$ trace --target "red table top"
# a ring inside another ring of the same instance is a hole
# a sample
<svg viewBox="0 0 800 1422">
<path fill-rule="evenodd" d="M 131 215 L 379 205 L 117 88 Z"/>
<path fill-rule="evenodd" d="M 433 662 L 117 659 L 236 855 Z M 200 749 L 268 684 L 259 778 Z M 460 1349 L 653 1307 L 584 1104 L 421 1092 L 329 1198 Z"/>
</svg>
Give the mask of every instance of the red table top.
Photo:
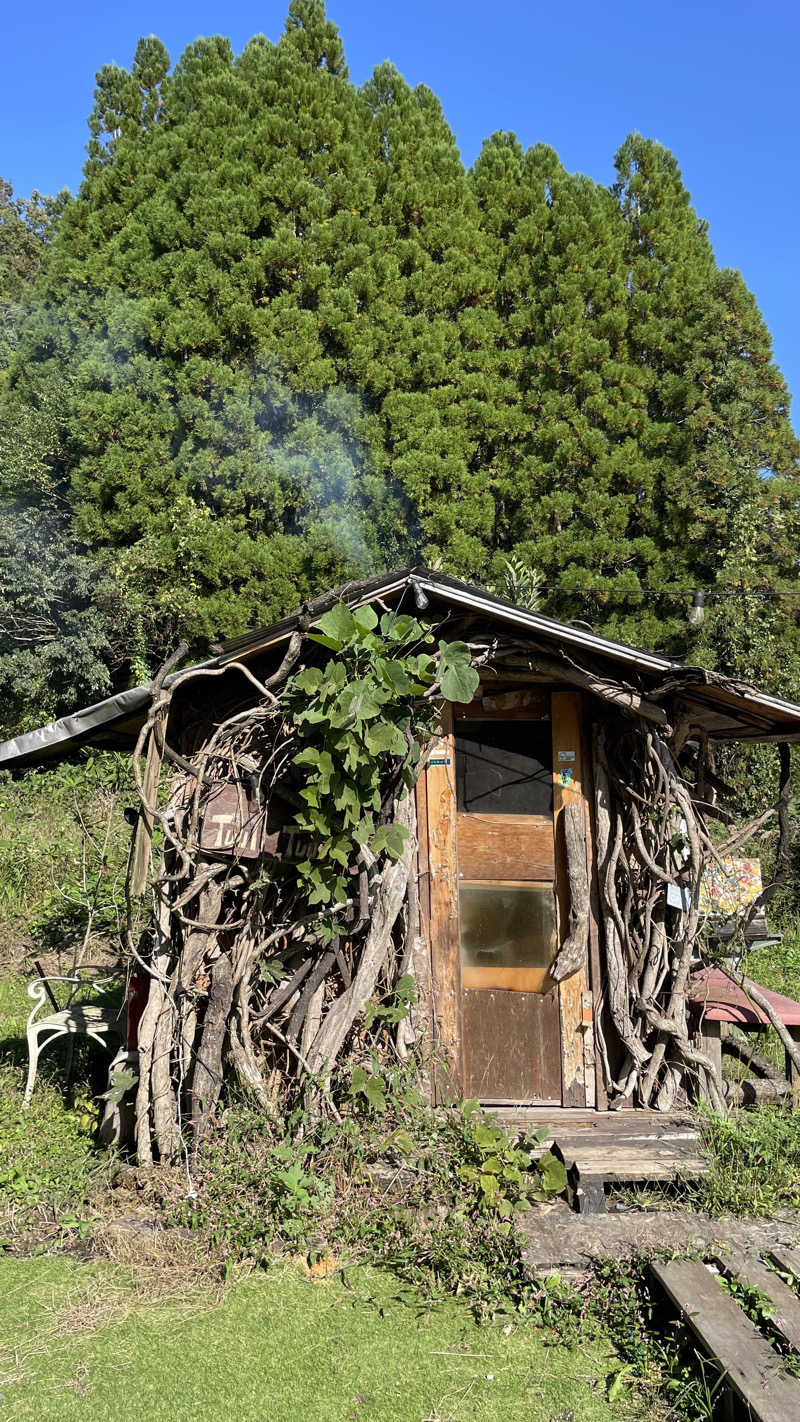
<svg viewBox="0 0 800 1422">
<path fill-rule="evenodd" d="M 693 974 L 689 990 L 689 1000 L 702 1008 L 704 1017 L 709 1020 L 731 1022 L 742 1026 L 768 1024 L 768 1019 L 762 1010 L 750 1001 L 746 994 L 746 986 L 752 980 L 746 979 L 744 988 L 739 987 L 722 968 L 707 968 Z M 788 1026 L 800 1026 L 800 1003 L 753 983 L 769 1002 L 782 1022 Z"/>
</svg>

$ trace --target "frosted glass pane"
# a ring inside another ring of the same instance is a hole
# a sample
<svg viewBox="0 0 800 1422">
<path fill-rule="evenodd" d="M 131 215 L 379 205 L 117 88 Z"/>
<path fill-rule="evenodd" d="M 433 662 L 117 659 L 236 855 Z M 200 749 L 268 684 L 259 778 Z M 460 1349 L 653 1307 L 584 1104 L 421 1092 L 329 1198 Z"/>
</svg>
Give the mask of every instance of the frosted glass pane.
<svg viewBox="0 0 800 1422">
<path fill-rule="evenodd" d="M 556 934 L 553 884 L 527 885 L 496 885 L 461 882 L 459 889 L 462 985 L 471 988 L 503 987 L 525 991 L 548 992 L 553 985 L 548 971 L 554 957 Z"/>
</svg>

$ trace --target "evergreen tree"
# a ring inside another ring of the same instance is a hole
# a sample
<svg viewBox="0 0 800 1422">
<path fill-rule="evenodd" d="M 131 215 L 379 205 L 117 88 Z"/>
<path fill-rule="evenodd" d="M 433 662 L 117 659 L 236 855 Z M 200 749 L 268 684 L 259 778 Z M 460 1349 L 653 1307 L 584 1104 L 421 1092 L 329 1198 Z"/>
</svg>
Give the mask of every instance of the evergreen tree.
<svg viewBox="0 0 800 1422">
<path fill-rule="evenodd" d="M 653 475 L 647 456 L 647 418 L 642 376 L 627 347 L 626 270 L 622 224 L 611 195 L 585 178 L 568 175 L 552 150 L 540 144 L 524 156 L 513 136 L 495 135 L 479 157 L 472 179 L 499 249 L 498 300 L 504 323 L 503 360 L 508 400 L 498 543 L 541 568 L 550 589 L 548 605 L 557 615 L 581 615 L 606 626 L 620 607 L 647 608 L 651 586 L 663 575 L 653 527 L 642 495 Z"/>
<path fill-rule="evenodd" d="M 27 200 L 14 197 L 13 187 L 0 176 L 0 365 L 5 364 L 16 342 L 16 334 L 46 254 L 47 243 L 51 242 L 68 198 L 66 191 L 54 199 L 35 192 Z"/>
<path fill-rule="evenodd" d="M 353 352 L 352 369 L 381 400 L 385 465 L 401 484 L 418 514 L 423 557 L 439 557 L 451 571 L 480 578 L 485 572 L 494 519 L 492 448 L 496 422 L 495 326 L 489 249 L 454 139 L 434 95 L 422 85 L 413 91 L 391 65 L 383 64 L 362 91 L 371 113 L 370 145 L 376 180 L 377 253 L 370 270 L 369 332 L 360 352 Z"/>
<path fill-rule="evenodd" d="M 789 400 L 784 381 L 773 364 L 769 337 L 754 301 L 737 273 L 717 269 L 705 224 L 697 219 L 674 157 L 658 144 L 633 134 L 618 152 L 616 194 L 625 220 L 629 269 L 629 345 L 646 378 L 650 454 L 658 475 L 647 495 L 661 533 L 665 560 L 674 560 L 674 550 L 681 549 L 682 575 L 691 586 L 710 588 L 722 574 L 729 555 L 738 560 L 739 531 L 744 522 L 759 533 L 762 557 L 760 575 L 766 584 L 787 576 L 795 578 L 798 445 L 788 419 Z"/>
<path fill-rule="evenodd" d="M 343 395 L 348 328 L 358 317 L 351 279 L 364 250 L 361 214 L 374 200 L 360 145 L 359 104 L 347 80 L 340 40 L 319 3 L 297 1 L 279 45 L 256 39 L 236 61 L 226 40 L 203 40 L 188 48 L 167 83 L 164 52 L 140 45 L 129 84 L 115 70 L 100 76 L 86 180 L 51 271 L 51 294 L 90 330 L 74 424 L 83 441 L 71 454 L 68 490 L 77 534 L 89 547 L 108 547 L 117 573 L 144 611 L 153 598 L 162 639 L 218 636 L 282 611 L 320 581 L 338 581 L 375 561 L 386 493 L 372 475 L 359 402 Z M 73 292 L 73 272 L 80 267 L 91 269 L 92 308 Z"/>
</svg>

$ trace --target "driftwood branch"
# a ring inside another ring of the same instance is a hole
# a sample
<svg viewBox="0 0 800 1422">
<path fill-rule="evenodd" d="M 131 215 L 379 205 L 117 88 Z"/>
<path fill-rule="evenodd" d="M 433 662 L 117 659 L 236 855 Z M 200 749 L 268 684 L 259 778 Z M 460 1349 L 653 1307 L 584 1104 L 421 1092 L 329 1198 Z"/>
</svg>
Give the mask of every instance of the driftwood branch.
<svg viewBox="0 0 800 1422">
<path fill-rule="evenodd" d="M 635 717 L 662 728 L 666 734 L 669 729 L 669 719 L 665 710 L 648 699 L 635 689 L 596 675 L 566 657 L 562 662 L 535 650 L 528 657 L 512 656 L 502 657 L 503 665 L 524 667 L 535 671 L 544 678 L 584 689 L 627 716 Z"/>
<path fill-rule="evenodd" d="M 309 1052 L 308 1061 L 312 1075 L 328 1074 L 355 1019 L 364 1009 L 375 988 L 389 949 L 392 933 L 404 900 L 415 843 L 410 831 L 413 815 L 413 801 L 410 793 L 400 801 L 396 813 L 396 822 L 410 830 L 402 854 L 397 861 L 388 863 L 384 869 L 373 902 L 372 914 L 366 939 L 357 971 L 349 987 L 332 1005 Z"/>
<path fill-rule="evenodd" d="M 732 1024 L 728 1024 L 727 1030 L 721 1039 L 722 1052 L 735 1057 L 758 1076 L 765 1079 L 779 1082 L 785 1080 L 783 1073 L 767 1058 L 756 1051 L 752 1036 L 749 1037 Z"/>
<path fill-rule="evenodd" d="M 557 956 L 550 973 L 554 981 L 559 982 L 573 974 L 585 962 L 589 939 L 590 895 L 585 836 L 585 822 L 583 801 L 574 800 L 566 803 L 563 808 L 561 819 L 563 826 L 566 851 L 566 860 L 570 899 L 570 931 Z"/>
</svg>

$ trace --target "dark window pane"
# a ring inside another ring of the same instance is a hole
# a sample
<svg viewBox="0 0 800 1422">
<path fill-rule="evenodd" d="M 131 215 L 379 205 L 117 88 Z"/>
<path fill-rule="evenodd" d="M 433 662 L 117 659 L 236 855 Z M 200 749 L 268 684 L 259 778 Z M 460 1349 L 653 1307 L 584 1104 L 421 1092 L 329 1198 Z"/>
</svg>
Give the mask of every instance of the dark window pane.
<svg viewBox="0 0 800 1422">
<path fill-rule="evenodd" d="M 459 811 L 493 814 L 551 815 L 553 802 L 551 722 L 538 721 L 457 721 L 455 727 L 456 776 L 457 804 Z"/>
</svg>

